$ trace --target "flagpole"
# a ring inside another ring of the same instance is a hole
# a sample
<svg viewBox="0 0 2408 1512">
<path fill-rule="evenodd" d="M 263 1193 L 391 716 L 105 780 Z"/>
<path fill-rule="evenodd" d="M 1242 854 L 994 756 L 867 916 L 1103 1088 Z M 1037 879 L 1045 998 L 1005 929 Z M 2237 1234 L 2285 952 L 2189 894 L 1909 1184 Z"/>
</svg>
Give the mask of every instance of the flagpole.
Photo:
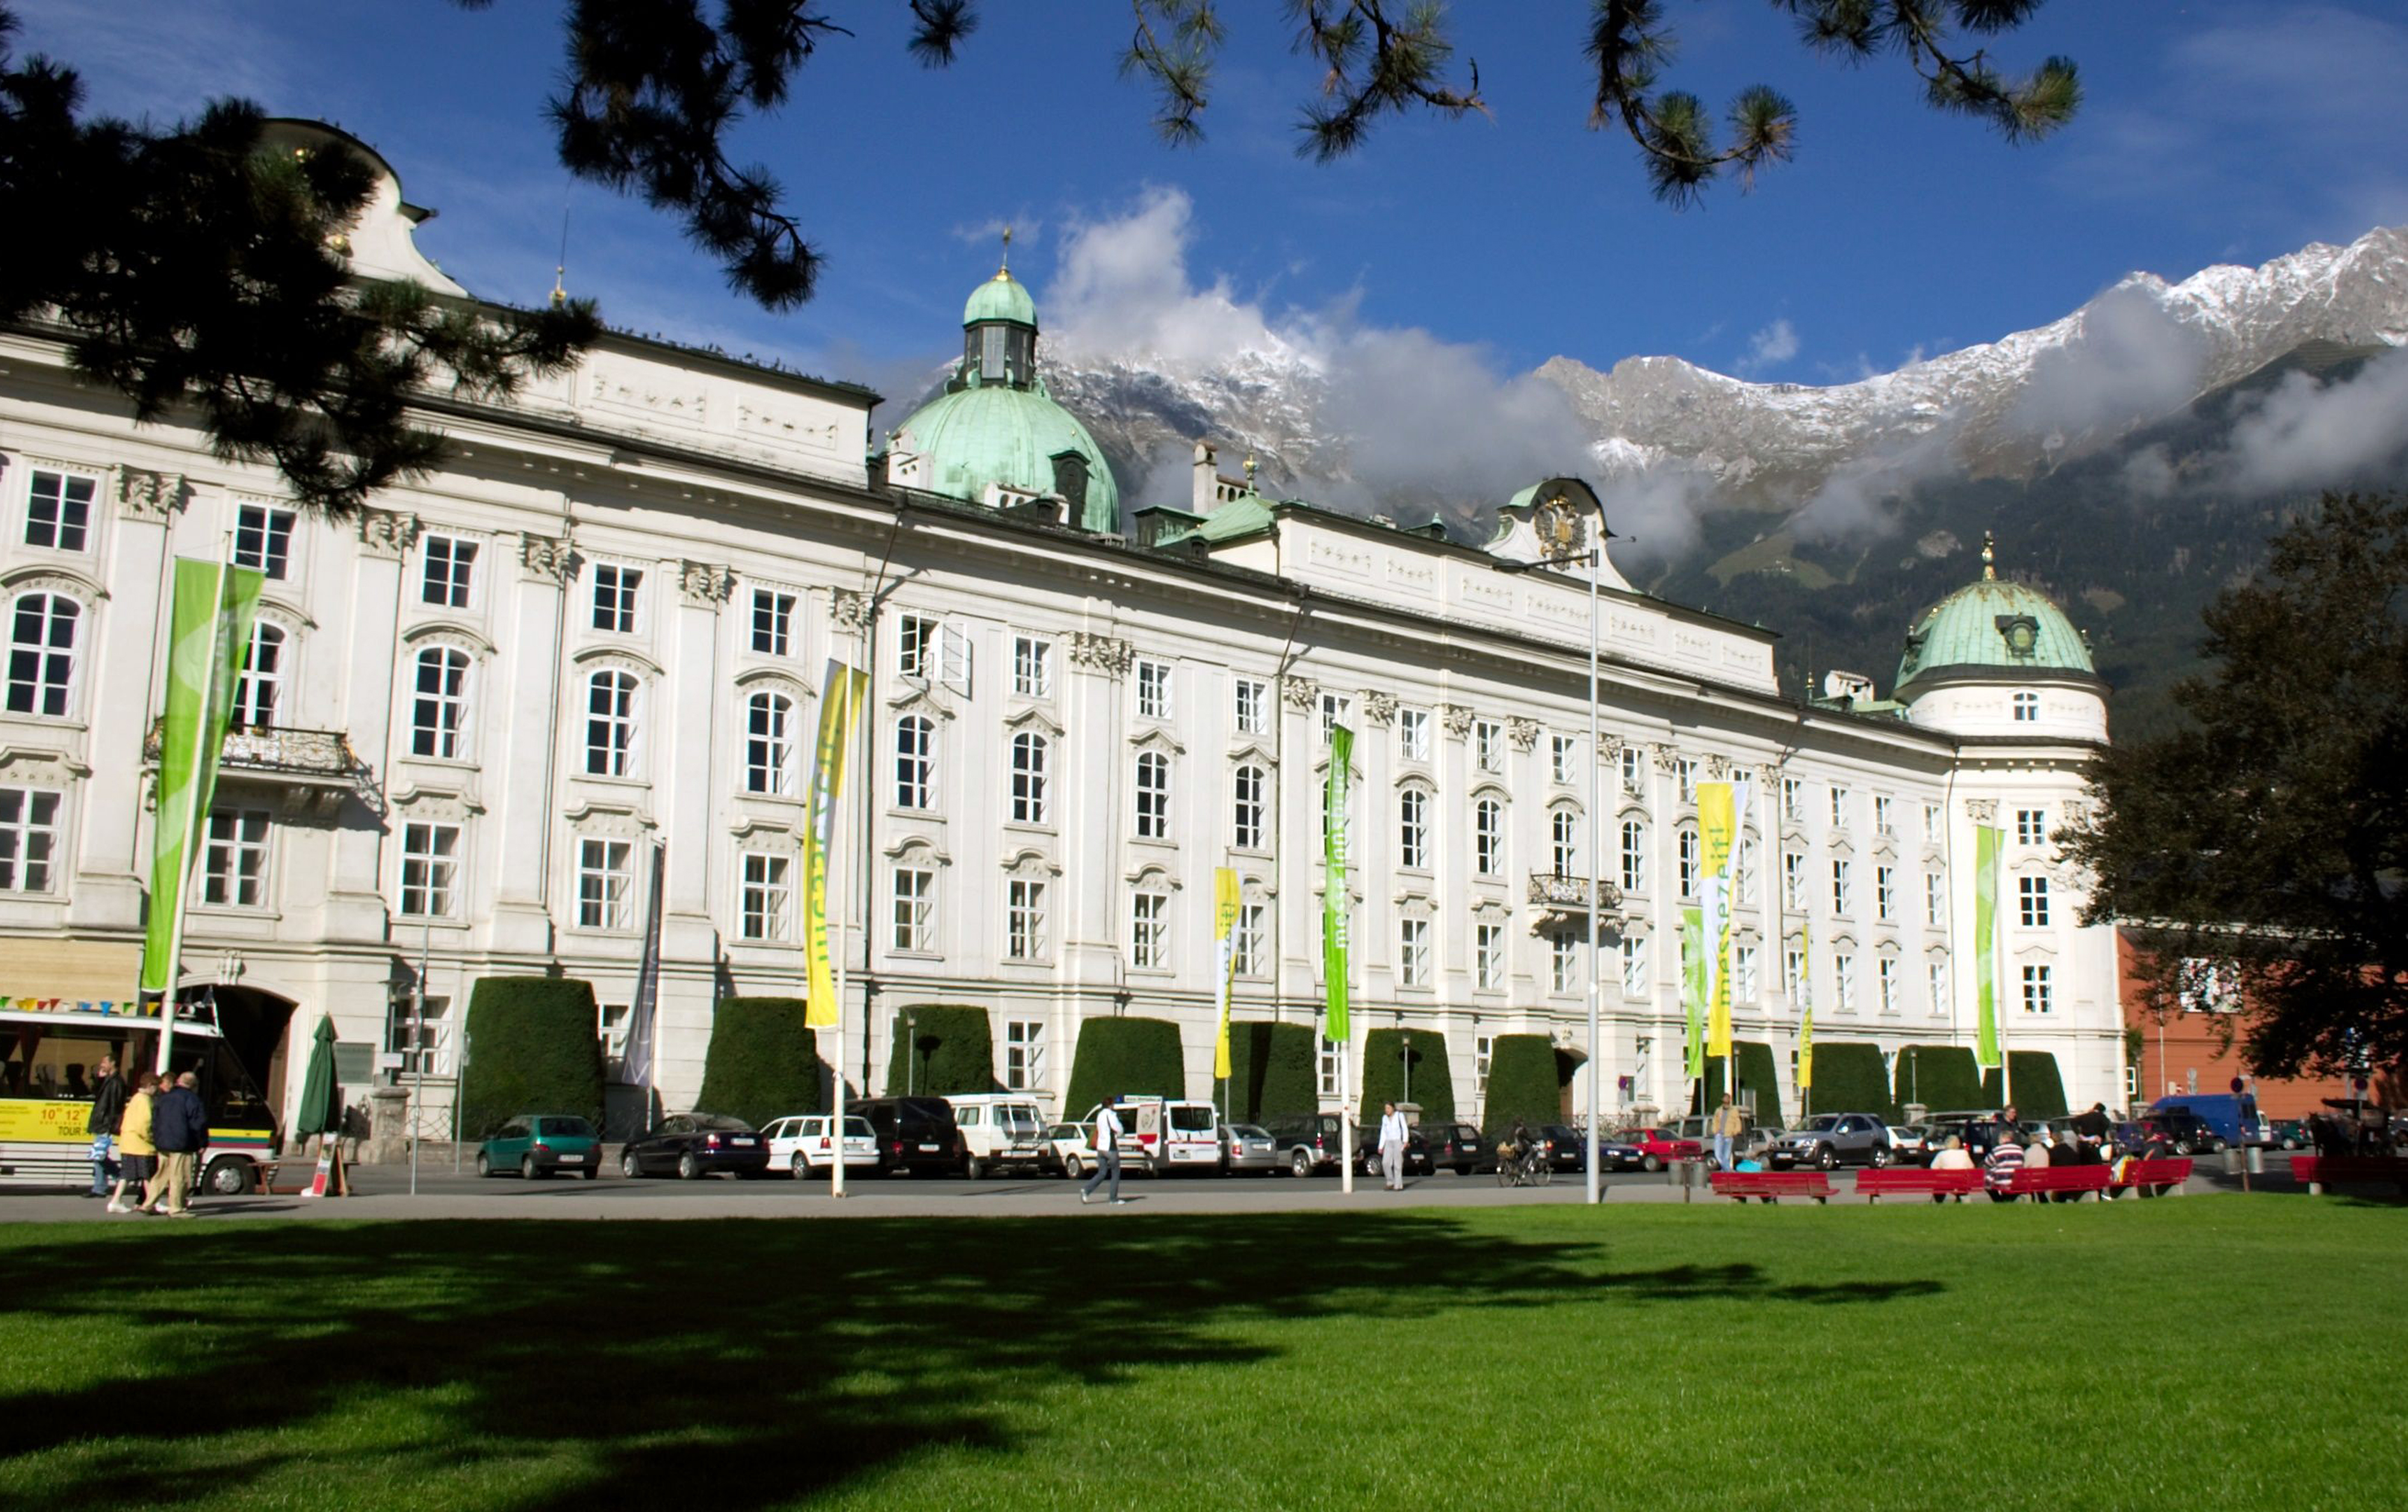
<svg viewBox="0 0 2408 1512">
<path fill-rule="evenodd" d="M 186 932 L 192 872 L 208 821 L 201 805 L 201 775 L 208 758 L 219 659 L 216 637 L 222 632 L 225 594 L 234 544 L 234 531 L 230 528 L 223 533 L 211 615 L 210 656 L 204 676 L 198 722 L 187 788 L 188 806 L 184 821 L 184 849 L 179 863 L 181 873 L 169 934 L 162 1006 L 162 1022 L 155 1070 L 164 1081 L 168 1077 L 180 982 L 180 952 Z"/>
<path fill-rule="evenodd" d="M 848 944 L 846 934 L 849 913 L 848 877 L 841 864 L 845 852 L 841 791 L 832 795 L 827 861 L 831 877 L 827 892 L 833 900 L 834 998 L 836 1051 L 832 1063 L 834 1067 L 831 1132 L 830 1196 L 839 1199 L 846 1197 L 844 1129 L 845 1125 L 846 1008 Z M 846 738 L 849 745 L 853 735 L 848 724 Z M 911 1049 L 906 1045 L 907 1064 Z"/>
</svg>

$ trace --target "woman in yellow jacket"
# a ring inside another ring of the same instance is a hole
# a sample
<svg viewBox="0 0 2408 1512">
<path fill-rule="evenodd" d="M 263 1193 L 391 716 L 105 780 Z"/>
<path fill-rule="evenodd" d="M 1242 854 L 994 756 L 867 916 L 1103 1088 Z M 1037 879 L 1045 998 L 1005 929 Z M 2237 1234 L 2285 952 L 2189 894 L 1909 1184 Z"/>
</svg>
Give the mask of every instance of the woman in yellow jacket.
<svg viewBox="0 0 2408 1512">
<path fill-rule="evenodd" d="M 140 1209 L 143 1200 L 142 1194 L 155 1171 L 156 1150 L 151 1141 L 152 1109 L 160 1079 L 154 1071 L 141 1072 L 134 1093 L 126 1104 L 118 1137 L 121 1158 L 119 1177 L 106 1208 L 108 1213 L 124 1213 Z M 129 1182 L 136 1192 L 134 1207 L 127 1207 L 122 1200 Z"/>
</svg>

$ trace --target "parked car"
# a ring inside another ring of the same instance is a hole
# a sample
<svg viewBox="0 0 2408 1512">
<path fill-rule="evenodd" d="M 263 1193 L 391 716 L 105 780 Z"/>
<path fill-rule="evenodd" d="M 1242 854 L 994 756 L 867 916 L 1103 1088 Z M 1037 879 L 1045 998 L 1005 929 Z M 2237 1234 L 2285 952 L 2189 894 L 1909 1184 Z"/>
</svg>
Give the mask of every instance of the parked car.
<svg viewBox="0 0 2408 1512">
<path fill-rule="evenodd" d="M 1602 1172 L 1624 1172 L 1640 1170 L 1645 1167 L 1646 1155 L 1640 1146 L 1629 1142 L 1619 1134 L 1600 1131 L 1599 1154 L 1599 1167 Z"/>
<path fill-rule="evenodd" d="M 1014 1169 L 1032 1171 L 1038 1167 L 1043 1121 L 1038 1102 L 1026 1093 L 962 1094 L 947 1099 L 965 1147 L 964 1176 L 973 1180 L 996 1170 Z"/>
<path fill-rule="evenodd" d="M 1221 1125 L 1218 1134 L 1222 1154 L 1222 1174 L 1270 1174 L 1282 1168 L 1277 1147 L 1269 1132 L 1257 1124 Z"/>
<path fill-rule="evenodd" d="M 1928 1152 L 1934 1155 L 1944 1147 L 1948 1137 L 1956 1137 L 1978 1164 L 1997 1144 L 2001 1130 L 2011 1130 L 2017 1141 L 2028 1142 L 2029 1136 L 2026 1126 L 2021 1124 L 2004 1125 L 1991 1116 L 1971 1115 L 1933 1120 L 1924 1127 L 1923 1135 Z"/>
<path fill-rule="evenodd" d="M 881 1170 L 886 1174 L 963 1174 L 968 1154 L 948 1102 L 942 1097 L 920 1095 L 868 1099 L 848 1107 L 869 1121 L 878 1138 Z"/>
<path fill-rule="evenodd" d="M 1121 1156 L 1125 1170 L 1158 1177 L 1170 1170 L 1218 1170 L 1220 1157 L 1218 1111 L 1211 1102 L 1144 1096 L 1120 1098 L 1114 1106 L 1122 1127 Z M 1101 1104 L 1088 1110 L 1085 1120 L 1092 1124 L 1100 1111 Z"/>
<path fill-rule="evenodd" d="M 1424 1124 L 1420 1130 L 1427 1145 L 1434 1168 L 1451 1169 L 1461 1176 L 1494 1172 L 1498 1159 L 1492 1144 L 1476 1125 L 1460 1122 Z"/>
<path fill-rule="evenodd" d="M 1092 1124 L 1066 1122 L 1049 1125 L 1040 1133 L 1038 1169 L 1075 1179 L 1082 1177 L 1092 1165 L 1094 1132 Z"/>
<path fill-rule="evenodd" d="M 1623 1131 L 1621 1140 L 1635 1146 L 1641 1151 L 1643 1170 L 1658 1172 L 1674 1160 L 1698 1160 L 1704 1152 L 1699 1141 L 1681 1138 L 1674 1130 L 1663 1127 L 1644 1126 Z"/>
<path fill-rule="evenodd" d="M 2309 1148 L 2312 1142 L 2303 1119 L 2278 1119 L 2271 1121 L 2270 1132 L 2272 1143 L 2286 1150 L 2297 1150 Z"/>
<path fill-rule="evenodd" d="M 522 1115 L 508 1121 L 480 1146 L 476 1162 L 479 1177 L 490 1177 L 501 1171 L 515 1169 L 523 1179 L 538 1179 L 558 1172 L 594 1179 L 600 1176 L 601 1146 L 598 1134 L 589 1120 L 577 1115 Z"/>
<path fill-rule="evenodd" d="M 1536 1132 L 1547 1149 L 1550 1164 L 1556 1173 L 1578 1173 L 1585 1170 L 1585 1132 L 1564 1124 L 1543 1124 Z"/>
<path fill-rule="evenodd" d="M 631 1177 L 672 1173 L 688 1180 L 717 1173 L 756 1177 L 767 1172 L 770 1156 L 766 1141 L 752 1126 L 740 1119 L 708 1112 L 667 1116 L 645 1134 L 623 1147 L 620 1163 L 623 1175 Z"/>
<path fill-rule="evenodd" d="M 1358 1173 L 1367 1177 L 1382 1176 L 1382 1154 L 1378 1143 L 1377 1125 L 1362 1125 L 1357 1128 L 1355 1141 Z M 1409 1176 L 1433 1174 L 1435 1169 L 1427 1141 L 1419 1128 L 1409 1128 L 1404 1153 L 1405 1174 Z"/>
<path fill-rule="evenodd" d="M 1904 1125 L 1889 1125 L 1886 1129 L 1893 1159 L 1900 1164 L 1928 1165 L 1933 1151 L 1927 1143 L 1924 1133 L 1916 1127 Z"/>
<path fill-rule="evenodd" d="M 2159 1098 L 2150 1105 L 2144 1117 L 2183 1116 L 2202 1122 L 2217 1141 L 2214 1147 L 2186 1153 L 2212 1153 L 2228 1146 L 2266 1142 L 2265 1120 L 2258 1111 L 2256 1097 L 2223 1093 L 2195 1093 Z"/>
<path fill-rule="evenodd" d="M 1772 1148 L 1772 1163 L 1776 1166 L 1812 1165 L 1827 1171 L 1845 1163 L 1885 1167 L 1893 1161 L 1887 1127 L 1880 1118 L 1864 1112 L 1815 1115 Z"/>
<path fill-rule="evenodd" d="M 2228 1142 L 2206 1121 L 2188 1112 L 2171 1111 L 2162 1113 L 2152 1113 L 2140 1120 L 2137 1128 L 2137 1145 L 2144 1146 L 2153 1141 L 2159 1141 L 2171 1147 L 2176 1155 L 2190 1156 L 2214 1154 L 2226 1148 Z"/>
<path fill-rule="evenodd" d="M 815 1177 L 826 1170 L 833 1160 L 832 1114 L 788 1115 L 771 1121 L 760 1131 L 769 1149 L 771 1169 L 787 1168 L 797 1179 Z M 879 1164 L 876 1134 L 867 1120 L 850 1112 L 844 1120 L 843 1156 L 846 1171 L 874 1172 Z"/>
<path fill-rule="evenodd" d="M 1341 1113 L 1319 1113 L 1278 1120 L 1268 1125 L 1279 1158 L 1291 1173 L 1299 1177 L 1338 1170 L 1345 1123 Z"/>
</svg>

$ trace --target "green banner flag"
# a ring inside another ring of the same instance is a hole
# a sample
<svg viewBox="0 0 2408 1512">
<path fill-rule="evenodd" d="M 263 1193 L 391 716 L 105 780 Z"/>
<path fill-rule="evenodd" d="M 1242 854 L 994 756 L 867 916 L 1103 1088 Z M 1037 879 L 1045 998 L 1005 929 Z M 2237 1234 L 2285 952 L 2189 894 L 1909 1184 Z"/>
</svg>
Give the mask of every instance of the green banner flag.
<svg viewBox="0 0 2408 1512">
<path fill-rule="evenodd" d="M 1681 937 L 1683 996 L 1686 1019 L 1685 1076 L 1693 1078 L 1704 1076 L 1706 1056 L 1707 956 L 1702 909 L 1693 906 L 1682 909 Z"/>
<path fill-rule="evenodd" d="M 1984 1070 L 2002 1064 L 2000 1046 L 1997 1009 L 1997 972 L 1995 949 L 1999 899 L 1999 874 L 2003 835 L 2001 828 L 1985 825 L 1976 827 L 1975 914 L 1974 922 L 1978 1006 L 1976 1061 Z"/>
<path fill-rule="evenodd" d="M 1326 1001 L 1325 1037 L 1342 1046 L 1349 1042 L 1349 919 L 1347 876 L 1348 862 L 1346 827 L 1353 732 L 1338 725 L 1331 730 L 1329 774 L 1325 786 L 1325 840 L 1324 923 Z"/>
<path fill-rule="evenodd" d="M 803 838 L 803 921 L 808 995 L 805 1024 L 814 1028 L 837 1027 L 841 1023 L 827 929 L 827 893 L 829 849 L 857 711 L 867 697 L 868 675 L 831 658 L 824 680 L 814 764 L 807 792 L 806 828 Z"/>
<path fill-rule="evenodd" d="M 178 558 L 174 563 L 165 707 L 163 712 L 150 890 L 140 983 L 145 993 L 170 994 L 175 987 L 184 892 L 193 857 L 206 828 L 231 708 L 248 651 L 264 574 L 225 563 Z"/>
</svg>

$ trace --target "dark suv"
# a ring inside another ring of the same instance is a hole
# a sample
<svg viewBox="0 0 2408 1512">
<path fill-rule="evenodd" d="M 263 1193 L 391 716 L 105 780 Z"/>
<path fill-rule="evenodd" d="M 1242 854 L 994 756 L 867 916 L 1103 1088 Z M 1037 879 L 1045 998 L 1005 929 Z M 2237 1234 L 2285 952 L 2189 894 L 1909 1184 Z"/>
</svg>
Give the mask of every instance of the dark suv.
<svg viewBox="0 0 2408 1512">
<path fill-rule="evenodd" d="M 1795 1165 L 1812 1165 L 1827 1171 L 1842 1163 L 1859 1163 L 1880 1168 L 1889 1165 L 1894 1158 L 1885 1123 L 1880 1118 L 1867 1113 L 1817 1114 L 1769 1148 L 1772 1163 L 1778 1169 Z"/>
<path fill-rule="evenodd" d="M 1344 1117 L 1332 1112 L 1282 1119 L 1268 1125 L 1280 1159 L 1295 1176 L 1301 1177 L 1337 1170 L 1340 1157 Z M 1359 1148 L 1355 1155 L 1359 1163 L 1362 1157 Z"/>
<path fill-rule="evenodd" d="M 1427 1145 L 1430 1161 L 1435 1167 L 1452 1168 L 1460 1176 L 1494 1172 L 1498 1157 L 1493 1147 L 1477 1126 L 1467 1123 L 1424 1124 L 1420 1131 Z"/>
<path fill-rule="evenodd" d="M 968 1151 L 949 1103 L 938 1096 L 882 1097 L 847 1105 L 846 1113 L 867 1118 L 876 1134 L 880 1170 L 884 1174 L 902 1172 L 961 1175 L 967 1171 Z"/>
</svg>

